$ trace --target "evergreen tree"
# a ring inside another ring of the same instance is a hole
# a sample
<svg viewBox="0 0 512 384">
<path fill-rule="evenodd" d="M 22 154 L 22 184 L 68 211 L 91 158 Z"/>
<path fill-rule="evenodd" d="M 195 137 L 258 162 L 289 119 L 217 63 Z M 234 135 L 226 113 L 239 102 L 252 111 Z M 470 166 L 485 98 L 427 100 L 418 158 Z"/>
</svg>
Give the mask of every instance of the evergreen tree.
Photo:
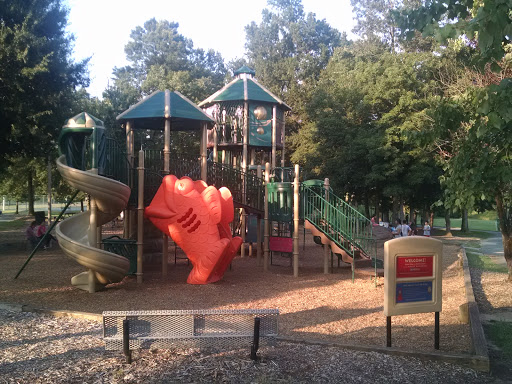
<svg viewBox="0 0 512 384">
<path fill-rule="evenodd" d="M 87 60 L 75 64 L 70 58 L 73 38 L 66 33 L 67 13 L 60 0 L 6 0 L 0 2 L 0 149 L 3 157 L 0 167 L 5 169 L 13 160 L 29 166 L 34 159 L 45 164 L 48 154 L 55 154 L 58 133 L 65 119 L 72 115 L 72 98 L 76 87 L 89 85 L 86 76 Z M 33 173 L 27 170 L 28 178 L 29 201 L 33 200 L 33 193 L 31 189 Z M 28 209 L 33 213 L 33 204 Z"/>
</svg>

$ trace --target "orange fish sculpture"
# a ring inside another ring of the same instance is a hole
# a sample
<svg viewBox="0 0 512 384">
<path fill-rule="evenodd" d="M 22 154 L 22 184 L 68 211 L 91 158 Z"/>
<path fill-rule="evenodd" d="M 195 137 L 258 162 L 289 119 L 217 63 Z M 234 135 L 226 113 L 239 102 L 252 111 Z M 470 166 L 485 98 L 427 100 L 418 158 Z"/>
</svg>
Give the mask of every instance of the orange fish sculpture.
<svg viewBox="0 0 512 384">
<path fill-rule="evenodd" d="M 170 235 L 191 261 L 193 268 L 187 279 L 188 284 L 206 284 L 215 282 L 221 279 L 225 271 L 238 251 L 242 242 L 240 237 L 232 237 L 228 224 L 234 220 L 234 210 L 232 196 L 229 190 L 224 187 L 218 190 L 213 186 L 209 186 L 203 181 L 194 181 L 186 176 L 178 180 L 173 174 L 165 177 L 151 203 L 145 210 L 145 216 L 150 219 L 153 224 L 163 232 Z"/>
</svg>

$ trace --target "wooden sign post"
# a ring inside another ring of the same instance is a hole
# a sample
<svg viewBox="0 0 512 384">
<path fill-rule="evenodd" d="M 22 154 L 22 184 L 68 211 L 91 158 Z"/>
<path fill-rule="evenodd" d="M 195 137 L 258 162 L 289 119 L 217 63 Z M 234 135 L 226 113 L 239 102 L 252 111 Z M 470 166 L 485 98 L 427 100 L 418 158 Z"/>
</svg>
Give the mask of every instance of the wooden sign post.
<svg viewBox="0 0 512 384">
<path fill-rule="evenodd" d="M 387 318 L 387 346 L 391 348 L 391 316 L 419 313 L 435 312 L 435 349 L 439 349 L 439 313 L 442 309 L 442 255 L 443 249 L 441 241 L 425 237 L 413 236 L 394 239 L 386 242 L 384 246 L 384 263 L 385 271 L 384 288 L 385 292 L 384 299 L 384 313 Z"/>
</svg>

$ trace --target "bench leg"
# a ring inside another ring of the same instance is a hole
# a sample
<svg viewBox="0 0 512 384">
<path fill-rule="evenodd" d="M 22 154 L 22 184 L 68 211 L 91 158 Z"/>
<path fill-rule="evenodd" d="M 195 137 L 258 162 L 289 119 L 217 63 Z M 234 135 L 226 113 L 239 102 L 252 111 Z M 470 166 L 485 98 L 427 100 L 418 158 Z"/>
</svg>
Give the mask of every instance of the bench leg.
<svg viewBox="0 0 512 384">
<path fill-rule="evenodd" d="M 129 344 L 129 320 L 125 319 L 124 321 L 123 319 L 123 351 L 126 358 L 126 362 L 131 365 L 132 358 L 130 349 Z"/>
<path fill-rule="evenodd" d="M 257 360 L 258 360 L 257 352 L 259 348 L 259 344 L 260 324 L 260 319 L 259 317 L 255 317 L 254 322 L 254 335 L 253 342 L 251 346 L 251 359 L 256 361 Z"/>
</svg>

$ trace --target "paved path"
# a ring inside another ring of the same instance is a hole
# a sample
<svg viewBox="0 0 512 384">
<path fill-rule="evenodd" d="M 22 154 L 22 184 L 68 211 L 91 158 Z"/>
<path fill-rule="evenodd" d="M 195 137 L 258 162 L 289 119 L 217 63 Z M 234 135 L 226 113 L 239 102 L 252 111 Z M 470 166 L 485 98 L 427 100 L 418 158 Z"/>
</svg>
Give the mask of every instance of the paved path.
<svg viewBox="0 0 512 384">
<path fill-rule="evenodd" d="M 17 219 L 23 216 L 21 215 L 9 214 L 5 214 L 4 213 L 0 214 L 0 222 L 9 222 Z"/>
<path fill-rule="evenodd" d="M 495 237 L 493 237 L 486 239 L 482 239 L 480 243 L 481 245 L 480 251 L 485 255 L 491 258 L 491 260 L 495 263 L 506 267 L 506 261 L 504 257 L 502 238 L 501 234 L 497 233 Z"/>
</svg>

